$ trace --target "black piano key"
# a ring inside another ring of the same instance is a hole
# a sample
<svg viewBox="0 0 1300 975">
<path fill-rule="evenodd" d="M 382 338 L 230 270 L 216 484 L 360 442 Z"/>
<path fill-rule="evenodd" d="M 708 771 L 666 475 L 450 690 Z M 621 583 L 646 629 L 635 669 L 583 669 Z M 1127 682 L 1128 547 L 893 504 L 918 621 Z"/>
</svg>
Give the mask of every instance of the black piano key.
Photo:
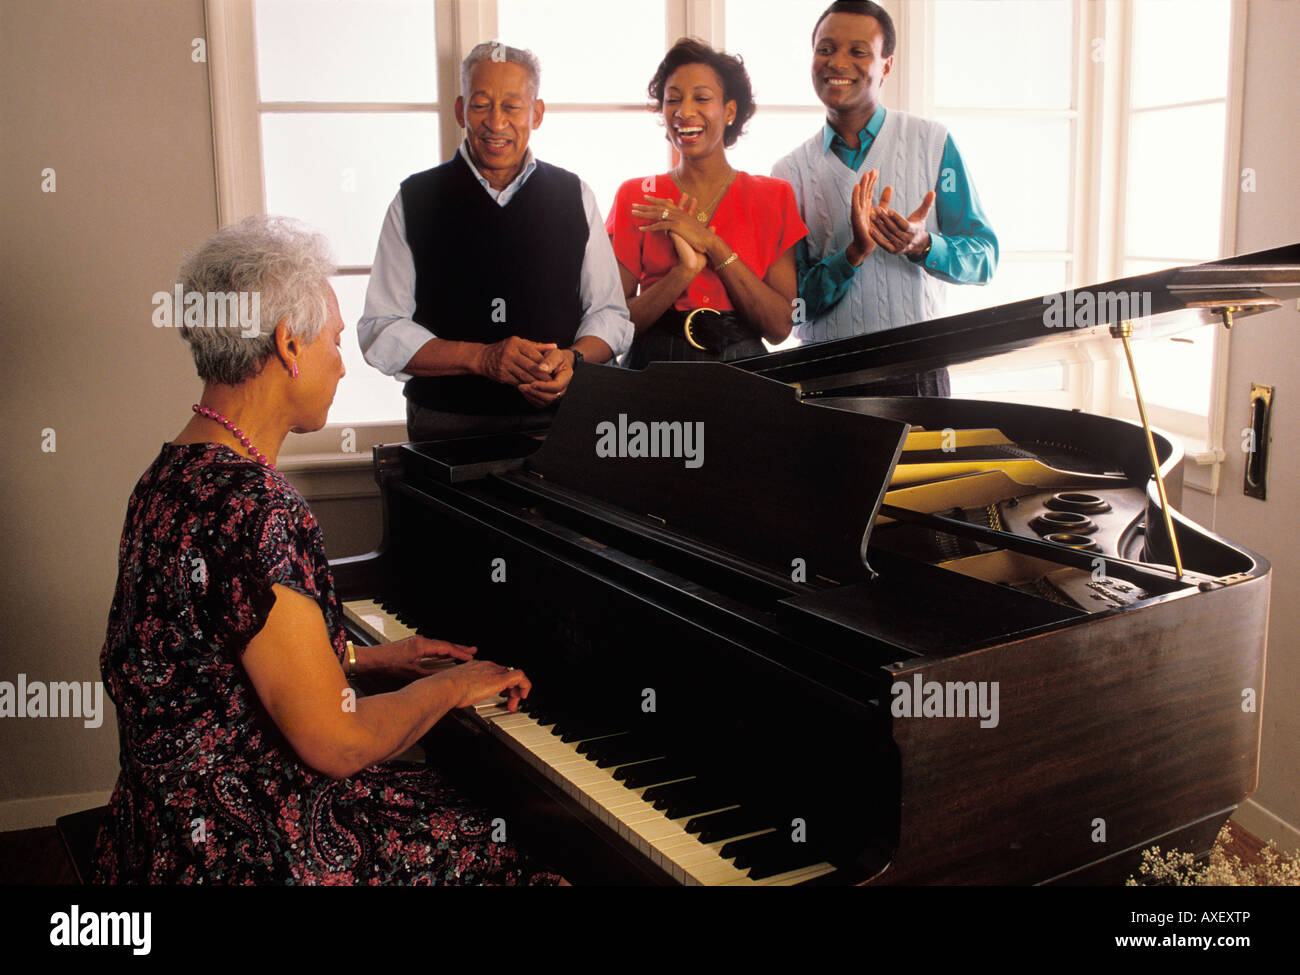
<svg viewBox="0 0 1300 975">
<path fill-rule="evenodd" d="M 631 734 L 627 734 L 594 741 L 587 754 L 599 768 L 607 768 L 660 757 L 664 754 L 660 745 Z"/>
<path fill-rule="evenodd" d="M 724 844 L 720 851 L 722 858 L 734 858 L 734 864 L 738 870 L 748 870 L 751 879 L 759 879 L 820 862 L 823 858 L 820 852 L 803 843 L 792 842 L 788 833 L 779 830 L 762 835 Z"/>
<path fill-rule="evenodd" d="M 579 750 L 585 754 L 593 761 L 598 761 L 609 755 L 632 746 L 644 745 L 643 740 L 631 732 L 623 734 L 610 736 L 585 743 L 586 747 L 579 746 Z"/>
<path fill-rule="evenodd" d="M 594 756 L 591 756 L 591 750 L 601 743 L 607 743 L 613 738 L 626 736 L 629 733 L 623 732 L 595 739 L 586 740 L 579 743 L 576 749 L 578 753 L 587 755 L 594 760 Z"/>
<path fill-rule="evenodd" d="M 559 735 L 561 742 L 579 742 L 583 740 L 610 736 L 623 730 L 598 722 L 589 722 L 578 719 L 566 719 L 557 723 L 552 733 Z"/>
<path fill-rule="evenodd" d="M 701 842 L 710 843 L 725 840 L 771 826 L 770 821 L 760 813 L 742 806 L 738 808 L 693 818 L 687 822 L 686 831 L 690 833 L 699 833 Z"/>
<path fill-rule="evenodd" d="M 820 852 L 810 849 L 792 849 L 787 854 L 750 866 L 749 875 L 751 879 L 760 880 L 768 877 L 820 863 L 826 859 Z M 789 844 L 793 848 L 802 844 Z"/>
<path fill-rule="evenodd" d="M 656 785 L 688 777 L 692 774 L 690 768 L 683 762 L 667 758 L 662 758 L 635 764 L 618 769 L 614 774 L 615 779 L 621 778 L 629 789 Z"/>
<path fill-rule="evenodd" d="M 686 782 L 669 784 L 648 789 L 643 798 L 653 802 L 655 808 L 664 811 L 666 817 L 672 820 L 738 804 L 729 800 L 724 790 L 697 778 Z"/>
</svg>

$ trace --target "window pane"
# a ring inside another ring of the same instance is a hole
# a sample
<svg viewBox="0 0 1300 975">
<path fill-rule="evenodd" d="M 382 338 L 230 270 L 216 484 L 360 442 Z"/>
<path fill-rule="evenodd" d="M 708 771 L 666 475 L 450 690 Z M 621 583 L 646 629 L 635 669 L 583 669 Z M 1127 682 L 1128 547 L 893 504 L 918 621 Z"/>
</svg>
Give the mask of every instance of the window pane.
<svg viewBox="0 0 1300 975">
<path fill-rule="evenodd" d="M 592 188 L 603 216 L 607 214 L 618 186 L 624 181 L 666 171 L 670 165 L 663 127 L 655 115 L 647 111 L 623 112 L 557 112 L 546 112 L 543 123 L 530 137 L 530 145 L 538 158 L 574 172 Z"/>
<path fill-rule="evenodd" d="M 349 423 L 405 419 L 405 403 L 402 393 L 402 384 L 366 363 L 361 352 L 356 333 L 356 325 L 363 312 L 365 292 L 369 279 L 368 275 L 348 275 L 332 277 L 331 282 L 336 294 L 345 328 L 340 341 L 346 374 L 340 382 L 329 415 L 329 423 Z"/>
<path fill-rule="evenodd" d="M 1132 48 L 1132 106 L 1141 107 L 1226 97 L 1231 13 L 1229 0 L 1137 0 L 1134 9 Z"/>
<path fill-rule="evenodd" d="M 1194 260 L 1170 260 L 1128 260 L 1124 262 L 1122 275 L 1129 276 L 1142 275 L 1169 268 L 1191 263 L 1201 263 Z"/>
<path fill-rule="evenodd" d="M 1213 344 L 1216 325 L 1206 325 L 1166 338 L 1142 339 L 1140 330 L 1136 332 L 1131 344 L 1138 376 L 1144 399 L 1149 403 L 1204 416 L 1208 414 L 1212 376 Z M 1130 399 L 1134 398 L 1132 383 L 1122 351 L 1116 354 L 1119 394 Z"/>
<path fill-rule="evenodd" d="M 1171 258 L 1186 256 L 1208 260 L 1218 257 L 1221 216 L 1225 119 L 1223 103 L 1139 112 L 1130 118 L 1127 193 L 1125 203 L 1125 254 L 1132 257 Z"/>
<path fill-rule="evenodd" d="M 263 101 L 387 101 L 431 103 L 437 100 L 434 6 L 430 0 L 256 0 L 255 27 L 260 95 Z"/>
<path fill-rule="evenodd" d="M 439 163 L 435 113 L 349 114 L 305 113 L 270 113 L 262 116 L 266 211 L 297 217 L 321 229 L 330 238 L 336 262 L 346 265 L 369 265 L 373 258 L 382 221 L 402 179 Z"/>
<path fill-rule="evenodd" d="M 1072 121 L 1065 119 L 1010 118 L 987 115 L 954 115 L 947 117 L 940 114 L 965 162 L 986 215 L 998 239 L 1000 251 L 1069 251 Z"/>
<path fill-rule="evenodd" d="M 645 104 L 647 100 L 646 87 L 665 53 L 666 20 L 664 0 L 641 0 L 634 4 L 609 2 L 605 0 L 498 0 L 498 26 L 501 39 L 510 45 L 530 49 L 540 60 L 542 73 L 541 98 L 550 102 Z"/>
<path fill-rule="evenodd" d="M 825 117 L 820 109 L 801 112 L 793 111 L 769 111 L 760 108 L 748 124 L 746 130 L 734 147 L 728 151 L 728 160 L 733 167 L 753 174 L 770 175 L 774 163 L 822 130 Z"/>
<path fill-rule="evenodd" d="M 1071 108 L 1072 36 L 1072 9 L 1068 0 L 939 0 L 935 3 L 933 67 L 934 73 L 934 103 L 939 106 L 1059 109 Z M 1013 57 L 995 54 L 1014 50 Z"/>
<path fill-rule="evenodd" d="M 977 371 L 966 365 L 950 368 L 950 381 L 952 397 L 958 398 L 982 394 L 1025 392 L 1059 391 L 1065 389 L 1065 371 L 1062 363 L 1057 362 L 1043 365 L 993 371 Z"/>
<path fill-rule="evenodd" d="M 945 315 L 953 315 L 980 308 L 993 307 L 1015 301 L 1059 292 L 1067 287 L 1068 265 L 1064 260 L 1029 261 L 1003 257 L 991 282 L 984 286 L 948 285 Z"/>
<path fill-rule="evenodd" d="M 725 0 L 725 46 L 728 53 L 739 54 L 746 65 L 760 110 L 763 105 L 803 105 L 821 107 L 811 82 L 812 29 L 828 4 L 825 0 Z"/>
</svg>

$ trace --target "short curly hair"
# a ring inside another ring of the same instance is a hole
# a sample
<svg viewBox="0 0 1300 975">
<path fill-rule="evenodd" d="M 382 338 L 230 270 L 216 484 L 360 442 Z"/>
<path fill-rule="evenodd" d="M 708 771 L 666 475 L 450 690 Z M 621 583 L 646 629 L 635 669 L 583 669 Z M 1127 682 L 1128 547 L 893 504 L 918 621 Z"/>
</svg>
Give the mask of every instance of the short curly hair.
<svg viewBox="0 0 1300 975">
<path fill-rule="evenodd" d="M 336 272 L 326 238 L 291 218 L 255 214 L 217 232 L 185 257 L 177 278 L 183 292 L 205 295 L 210 305 L 214 296 L 255 294 L 259 297 L 258 328 L 251 337 L 229 328 L 181 327 L 178 335 L 190 344 L 198 375 L 206 383 L 236 386 L 255 376 L 276 350 L 275 327 L 281 319 L 286 320 L 289 334 L 305 343 L 312 343 L 329 320 L 328 279 Z"/>
<path fill-rule="evenodd" d="M 689 64 L 704 64 L 713 69 L 723 83 L 724 100 L 735 100 L 737 109 L 735 119 L 724 131 L 724 145 L 729 148 L 735 145 L 756 109 L 749 75 L 740 56 L 723 53 L 694 38 L 681 38 L 673 45 L 659 65 L 647 89 L 655 111 L 662 112 L 667 79 L 680 67 Z"/>
</svg>

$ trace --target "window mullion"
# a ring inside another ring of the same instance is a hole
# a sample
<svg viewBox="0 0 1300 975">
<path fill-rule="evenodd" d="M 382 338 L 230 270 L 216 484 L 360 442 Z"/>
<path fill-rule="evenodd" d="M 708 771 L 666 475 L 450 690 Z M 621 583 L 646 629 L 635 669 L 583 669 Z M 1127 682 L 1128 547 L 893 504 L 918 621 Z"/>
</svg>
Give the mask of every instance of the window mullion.
<svg viewBox="0 0 1300 975">
<path fill-rule="evenodd" d="M 231 224 L 246 216 L 265 212 L 260 121 L 259 117 L 253 9 L 251 0 L 206 0 L 205 5 L 210 100 L 213 122 L 213 141 L 217 196 L 217 221 L 220 226 Z"/>
</svg>

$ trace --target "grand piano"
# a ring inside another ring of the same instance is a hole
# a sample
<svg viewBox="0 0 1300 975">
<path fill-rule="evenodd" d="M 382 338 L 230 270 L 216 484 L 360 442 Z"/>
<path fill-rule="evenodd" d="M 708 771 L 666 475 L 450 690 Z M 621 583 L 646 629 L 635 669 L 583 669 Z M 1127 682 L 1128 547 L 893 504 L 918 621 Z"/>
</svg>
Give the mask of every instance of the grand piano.
<svg viewBox="0 0 1300 975">
<path fill-rule="evenodd" d="M 394 639 L 412 631 L 477 645 L 481 657 L 527 670 L 535 689 L 517 714 L 492 701 L 457 713 L 428 744 L 434 765 L 455 765 L 507 828 L 579 883 L 748 884 L 1102 883 L 1123 880 L 1147 845 L 1203 852 L 1257 781 L 1270 568 L 1262 558 L 1179 515 L 1184 457 L 1177 441 L 1118 418 L 996 402 L 869 396 L 874 381 L 1120 326 L 1120 295 L 1142 296 L 1134 327 L 1162 334 L 1209 321 L 1232 322 L 1300 295 L 1300 244 L 1229 260 L 1133 277 L 1089 288 L 1093 318 L 1072 329 L 1046 325 L 1047 297 L 735 363 L 656 363 L 642 372 L 581 364 L 552 426 L 545 434 L 378 446 L 373 459 L 383 501 L 383 541 L 375 553 L 332 563 L 357 640 Z"/>
</svg>

